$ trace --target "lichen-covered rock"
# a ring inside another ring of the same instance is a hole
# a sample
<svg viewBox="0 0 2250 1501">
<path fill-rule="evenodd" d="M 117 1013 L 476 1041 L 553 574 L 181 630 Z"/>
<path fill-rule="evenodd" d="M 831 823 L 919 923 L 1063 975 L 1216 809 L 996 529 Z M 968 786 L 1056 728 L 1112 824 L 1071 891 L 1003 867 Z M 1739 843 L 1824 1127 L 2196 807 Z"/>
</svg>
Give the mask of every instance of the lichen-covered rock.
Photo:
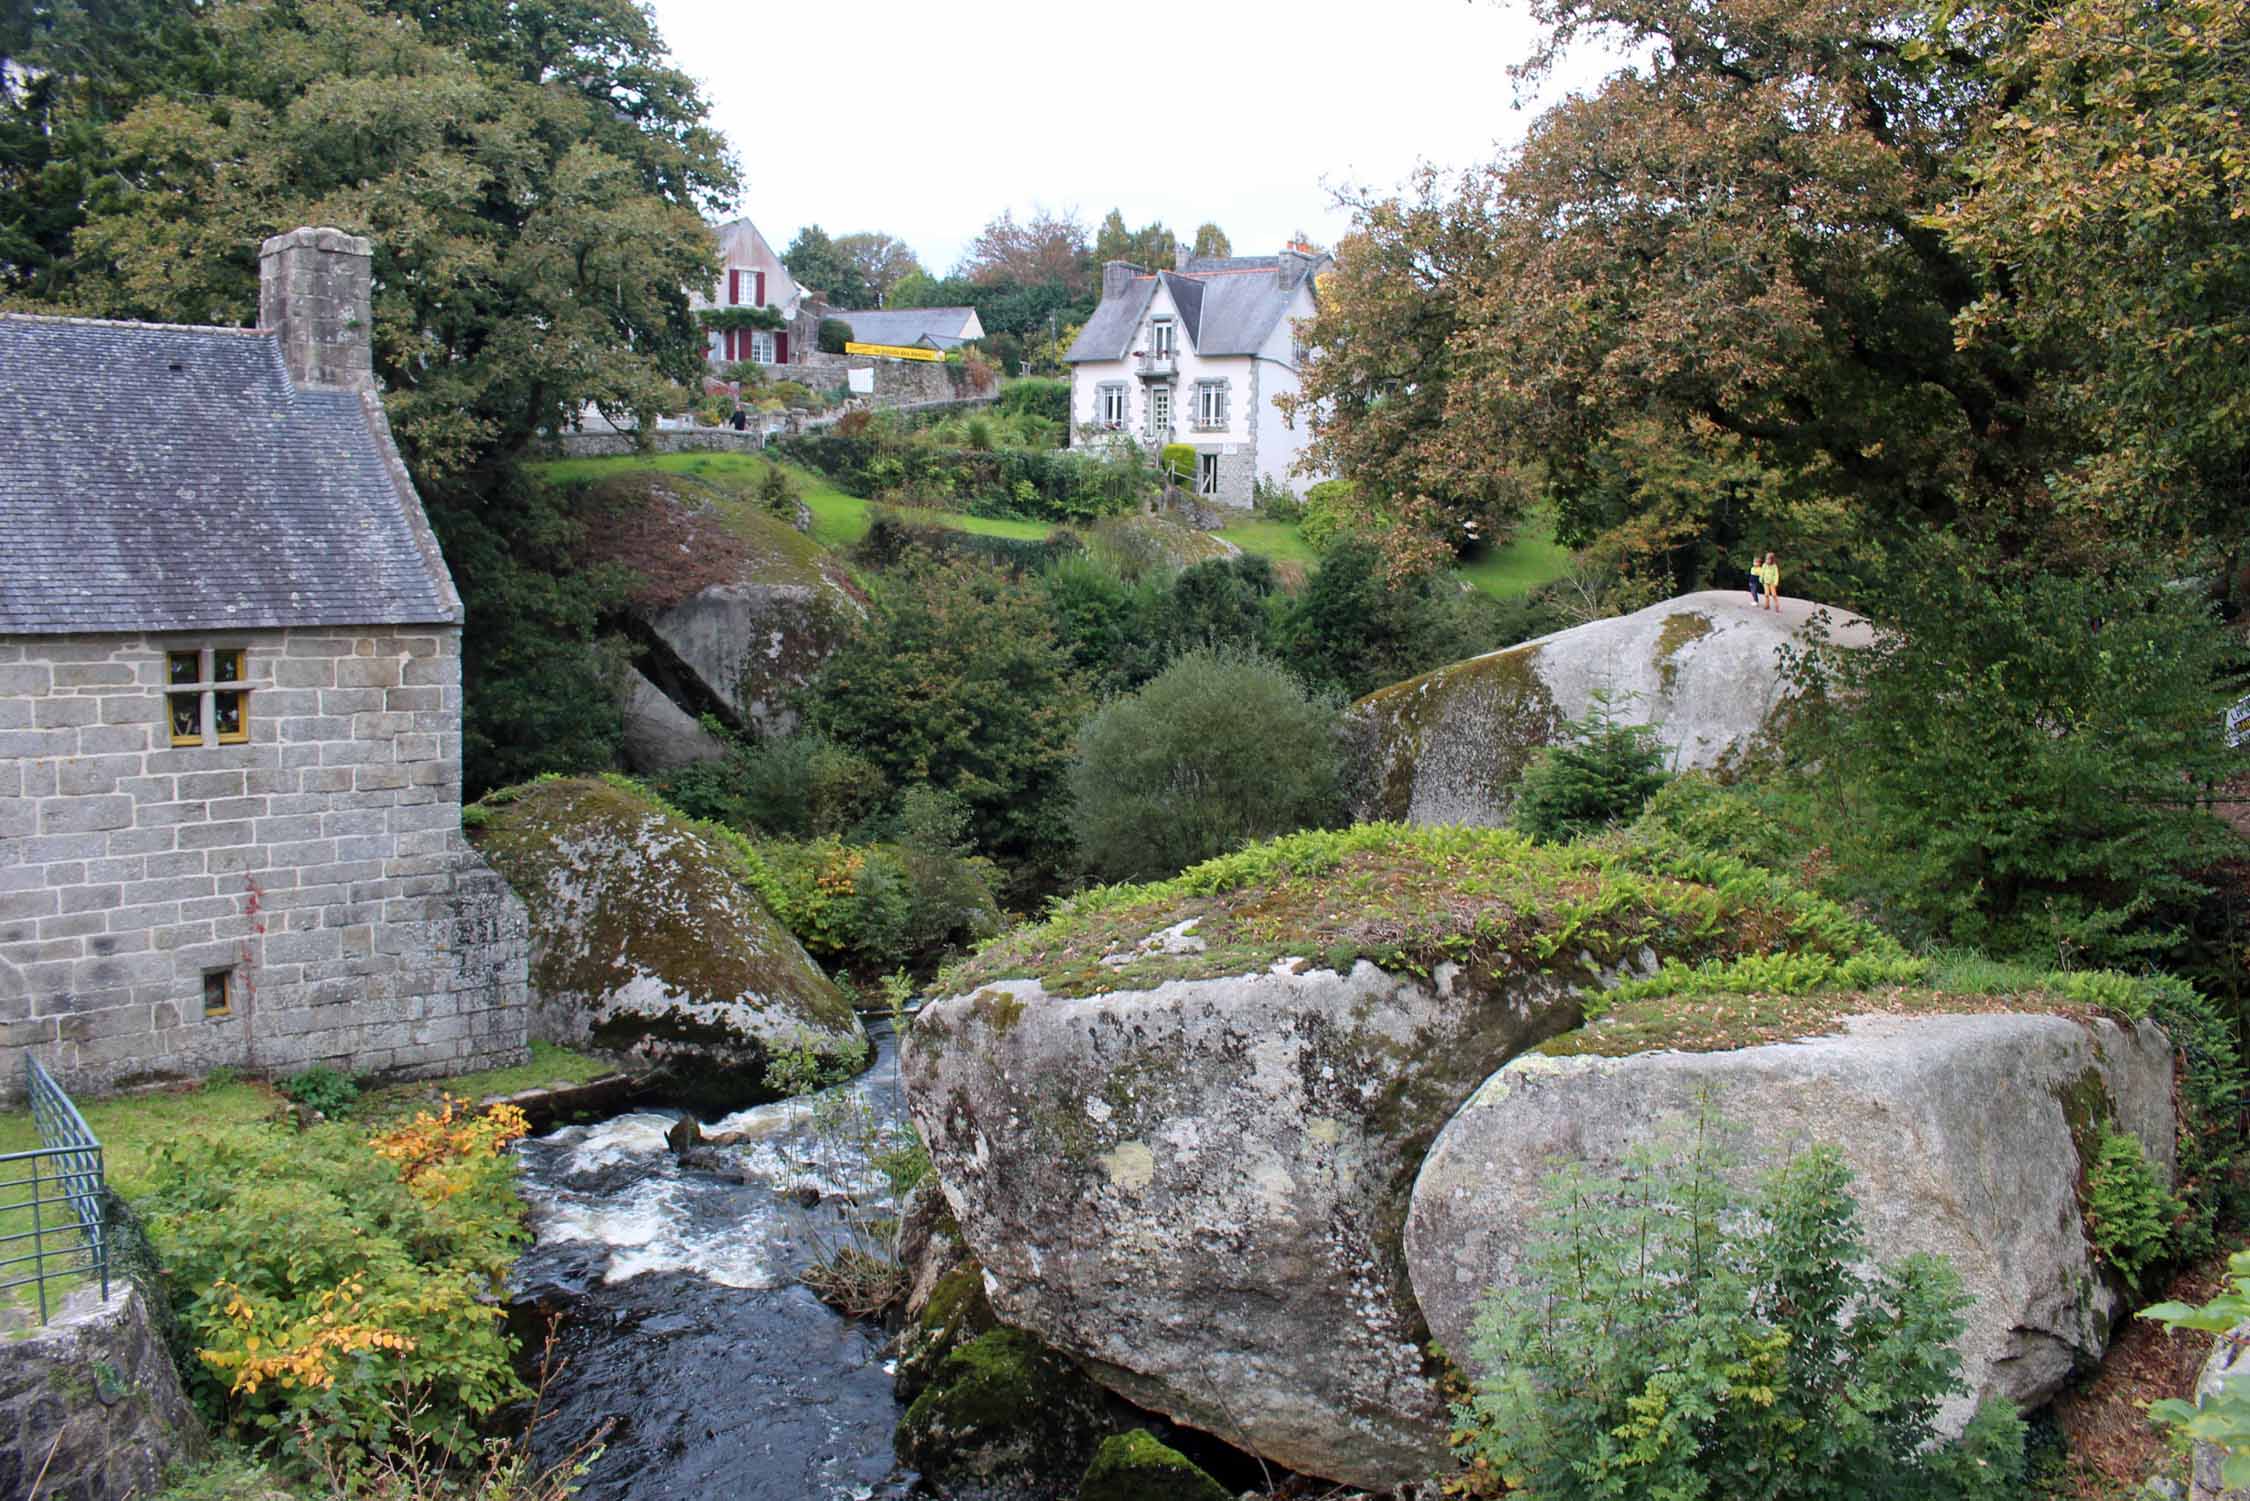
<svg viewBox="0 0 2250 1501">
<path fill-rule="evenodd" d="M 1580 996 L 1612 967 L 1712 956 L 1734 930 L 1783 932 L 1789 923 L 1745 894 L 1639 873 L 1594 850 L 1535 845 L 1506 831 L 1371 827 L 1277 840 L 1152 887 L 1104 890 L 988 947 L 920 1012 L 901 1049 L 907 1101 L 1002 1322 L 1038 1333 L 1127 1399 L 1301 1471 L 1376 1488 L 1424 1474 L 1446 1460 L 1444 1407 L 1425 1367 L 1425 1328 L 1408 1284 L 1401 1238 L 1408 1195 L 1428 1142 L 1499 1062 L 1580 1022 Z"/>
<path fill-rule="evenodd" d="M 1104 1440 L 1078 1488 L 1077 1501 L 1233 1501 L 1232 1497 L 1200 1467 L 1144 1430 L 1134 1429 Z"/>
<path fill-rule="evenodd" d="M 1627 616 L 1600 620 L 1443 668 L 1369 694 L 1350 709 L 1355 765 L 1348 782 L 1356 817 L 1489 826 L 1504 821 L 1522 772 L 1565 721 L 1583 717 L 1605 692 L 1620 723 L 1652 725 L 1673 770 L 1719 766 L 1748 747 L 1767 729 L 1788 693 L 1779 648 L 1799 638 L 1816 607 L 1794 599 L 1773 613 L 1751 607 L 1743 591 L 1706 591 L 1676 598 Z M 1864 646 L 1872 637 L 1865 620 L 1837 612 L 1828 627 L 1831 640 Z"/>
<path fill-rule="evenodd" d="M 2160 1028 L 2085 1017 L 1989 1015 L 1848 1017 L 1838 1034 L 1728 1051 L 1647 1053 L 1624 1057 L 1525 1055 L 1496 1072 L 1444 1130 L 1420 1167 L 1404 1238 L 1414 1292 L 1436 1338 L 1473 1375 L 1472 1321 L 1484 1290 L 1516 1279 L 1542 1205 L 1543 1178 L 1566 1160 L 1607 1172 L 1667 1122 L 1695 1118 L 1702 1098 L 1744 1134 L 1735 1142 L 1745 1183 L 1816 1143 L 1834 1144 L 1850 1166 L 1869 1246 L 1881 1262 L 1923 1251 L 1947 1257 L 1974 1299 L 1958 1347 L 1973 1395 L 1949 1402 L 1940 1422 L 1956 1433 L 1982 1398 L 2000 1396 L 2033 1407 L 2102 1355 L 2123 1302 L 2089 1246 L 2079 1197 L 2083 1167 L 2102 1128 L 2131 1131 L 2166 1184 L 2176 1171 L 2172 1047 Z"/>
<path fill-rule="evenodd" d="M 1001 1328 L 986 1333 L 948 1353 L 930 1384 L 911 1403 L 896 1432 L 897 1452 L 927 1478 L 945 1484 L 969 1484 L 1008 1494 L 1039 1496 L 1066 1495 L 1111 1426 L 1100 1390 L 1069 1361 L 1024 1331 Z"/>
<path fill-rule="evenodd" d="M 911 1192 L 901 1216 L 897 1256 L 907 1275 L 908 1286 L 894 1369 L 894 1386 L 900 1401 L 911 1403 L 929 1384 L 942 1361 L 954 1350 L 998 1326 L 984 1291 L 984 1272 L 966 1246 L 936 1179 L 927 1177 Z"/>
<path fill-rule="evenodd" d="M 637 670 L 627 668 L 622 694 L 623 754 L 627 765 L 637 772 L 654 773 L 673 770 L 702 761 L 721 759 L 727 754 L 727 743 L 704 728 L 703 723 L 674 704 L 657 686 Z"/>
<path fill-rule="evenodd" d="M 0 1478 L 0 1497 L 78 1497 L 85 1501 L 126 1501 L 160 1492 L 168 1465 L 199 1456 L 207 1442 L 201 1422 L 184 1395 L 177 1372 L 136 1285 L 118 1280 L 105 1297 L 96 1285 L 83 1286 L 62 1300 L 49 1323 L 39 1324 L 30 1305 L 0 1308 Z"/>
<path fill-rule="evenodd" d="M 776 1050 L 805 1048 L 839 1061 L 865 1052 L 865 1033 L 846 999 L 738 876 L 725 847 L 628 788 L 598 779 L 555 779 L 494 796 L 474 841 L 527 905 L 531 928 L 532 1036 L 622 1054 L 664 1066 L 688 1102 L 727 1105 L 765 1096 L 764 1067 Z"/>
</svg>

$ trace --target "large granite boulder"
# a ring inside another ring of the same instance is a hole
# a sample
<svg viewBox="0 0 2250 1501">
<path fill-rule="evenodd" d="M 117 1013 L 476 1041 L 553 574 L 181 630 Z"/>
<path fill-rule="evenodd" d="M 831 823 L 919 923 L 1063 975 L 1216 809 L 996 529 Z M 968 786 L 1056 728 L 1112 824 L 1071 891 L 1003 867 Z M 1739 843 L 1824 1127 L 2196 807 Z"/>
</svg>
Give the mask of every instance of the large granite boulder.
<svg viewBox="0 0 2250 1501">
<path fill-rule="evenodd" d="M 1647 880 L 1589 850 L 1533 845 L 1506 831 L 1376 827 L 1292 837 L 1202 866 L 1170 884 L 1099 892 L 987 948 L 918 1014 L 901 1051 L 906 1099 L 1001 1321 L 1036 1333 L 1127 1399 L 1301 1471 L 1375 1488 L 1426 1474 L 1446 1459 L 1444 1408 L 1423 1355 L 1427 1332 L 1409 1286 L 1401 1239 L 1408 1197 L 1427 1144 L 1492 1070 L 1521 1050 L 1579 1025 L 1582 994 L 1618 967 L 1712 956 L 1736 929 L 1782 932 L 1788 923 L 1752 897 L 1677 880 Z"/>
<path fill-rule="evenodd" d="M 622 1054 L 661 1065 L 673 1076 L 674 1092 L 695 1103 L 725 1106 L 766 1096 L 764 1067 L 777 1050 L 809 1049 L 844 1066 L 866 1051 L 865 1033 L 847 1000 L 745 884 L 723 845 L 626 787 L 601 779 L 544 780 L 486 800 L 472 839 L 526 903 L 531 923 L 531 1032 L 535 1038 Z"/>
<path fill-rule="evenodd" d="M 638 670 L 627 668 L 622 690 L 623 752 L 626 763 L 639 773 L 657 773 L 675 770 L 697 762 L 720 759 L 727 754 L 726 742 L 706 729 L 700 719 L 677 706 L 663 691 Z"/>
<path fill-rule="evenodd" d="M 1974 1395 L 1954 1399 L 1940 1417 L 1947 1432 L 1958 1432 L 1980 1399 L 1997 1396 L 2033 1407 L 2103 1355 L 2123 1294 L 2097 1267 L 2078 1198 L 2085 1165 L 2101 1129 L 2130 1131 L 2167 1185 L 2176 1171 L 2172 1045 L 2153 1022 L 2129 1026 L 2093 1016 L 1982 1015 L 1852 1016 L 1837 1034 L 1721 1052 L 1657 1052 L 1622 1057 L 1525 1055 L 1497 1071 L 1446 1127 L 1420 1167 L 1404 1237 L 1413 1289 L 1434 1336 L 1473 1373 L 1471 1327 L 1484 1290 L 1516 1279 L 1541 1208 L 1543 1178 L 1566 1160 L 1614 1170 L 1633 1144 L 1696 1112 L 1706 1090 L 1719 1116 L 1743 1129 L 1735 1143 L 1745 1183 L 1816 1143 L 1834 1144 L 1850 1166 L 1871 1251 L 1882 1262 L 1923 1251 L 1947 1257 L 1974 1298 L 1958 1348 Z"/>
<path fill-rule="evenodd" d="M 1443 668 L 1369 694 L 1349 711 L 1355 763 L 1348 781 L 1356 817 L 1427 823 L 1497 824 L 1504 822 L 1522 772 L 1565 722 L 1585 716 L 1604 692 L 1619 722 L 1652 725 L 1673 770 L 1718 767 L 1749 748 L 1768 729 L 1788 694 L 1780 648 L 1799 641 L 1818 607 L 1796 599 L 1771 612 L 1752 607 L 1745 591 L 1709 591 L 1685 595 L 1626 616 L 1599 620 Z M 1834 611 L 1826 626 L 1830 641 L 1851 647 L 1868 644 L 1872 630 L 1864 619 Z"/>
</svg>

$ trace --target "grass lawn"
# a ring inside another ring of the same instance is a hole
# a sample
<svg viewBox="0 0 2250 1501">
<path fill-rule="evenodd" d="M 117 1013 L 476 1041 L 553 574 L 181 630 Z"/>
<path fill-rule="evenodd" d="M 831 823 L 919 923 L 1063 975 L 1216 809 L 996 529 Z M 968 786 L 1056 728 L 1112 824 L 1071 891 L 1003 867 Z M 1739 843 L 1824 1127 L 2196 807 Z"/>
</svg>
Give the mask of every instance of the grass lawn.
<svg viewBox="0 0 2250 1501">
<path fill-rule="evenodd" d="M 1530 516 L 1510 544 L 1460 568 L 1461 575 L 1477 588 L 1494 598 L 1505 599 L 1526 593 L 1563 576 L 1569 570 L 1571 553 L 1554 539 L 1552 517 L 1542 512 Z"/>
<path fill-rule="evenodd" d="M 165 1144 L 205 1136 L 262 1129 L 283 1119 L 288 1101 L 268 1083 L 222 1077 L 219 1081 L 184 1090 L 78 1102 L 83 1116 L 104 1150 L 104 1173 L 109 1184 L 128 1200 L 147 1190 L 158 1153 Z M 352 1115 L 375 1122 L 433 1102 L 442 1090 L 474 1100 L 553 1082 L 580 1082 L 614 1070 L 613 1064 L 541 1042 L 531 1044 L 532 1059 L 523 1065 L 449 1078 L 388 1086 L 369 1091 Z M 29 1111 L 0 1112 L 0 1154 L 33 1150 L 41 1145 Z M 0 1188 L 0 1236 L 32 1230 L 29 1208 L 12 1208 L 28 1200 L 27 1188 Z M 50 1205 L 40 1211 L 43 1227 L 67 1223 L 68 1206 Z M 31 1304 L 35 1290 L 27 1287 L 0 1291 L 0 1303 Z M 0 1258 L 29 1254 L 31 1241 L 0 1241 Z M 28 1176 L 27 1163 L 0 1164 L 0 1181 Z M 0 1269 L 0 1280 L 29 1272 L 27 1267 Z M 42 1172 L 52 1171 L 51 1161 L 41 1163 Z M 50 1304 L 57 1293 L 50 1281 Z"/>
<path fill-rule="evenodd" d="M 1245 553 L 1264 556 L 1276 563 L 1295 562 L 1311 567 L 1317 563 L 1317 554 L 1303 538 L 1297 524 L 1272 521 L 1252 516 L 1230 520 L 1220 535 L 1243 549 Z"/>
<path fill-rule="evenodd" d="M 530 466 L 537 475 L 557 484 L 596 480 L 617 473 L 653 470 L 690 475 L 722 487 L 747 492 L 764 476 L 770 461 L 758 456 L 732 453 L 685 453 L 658 455 L 627 455 L 547 461 Z M 813 515 L 812 540 L 833 551 L 849 547 L 865 536 L 869 526 L 869 502 L 841 491 L 825 478 L 796 466 L 784 466 L 798 483 L 800 493 Z M 1032 540 L 1043 539 L 1054 529 L 1050 523 L 974 517 L 954 512 L 915 510 L 916 519 L 982 535 Z"/>
</svg>

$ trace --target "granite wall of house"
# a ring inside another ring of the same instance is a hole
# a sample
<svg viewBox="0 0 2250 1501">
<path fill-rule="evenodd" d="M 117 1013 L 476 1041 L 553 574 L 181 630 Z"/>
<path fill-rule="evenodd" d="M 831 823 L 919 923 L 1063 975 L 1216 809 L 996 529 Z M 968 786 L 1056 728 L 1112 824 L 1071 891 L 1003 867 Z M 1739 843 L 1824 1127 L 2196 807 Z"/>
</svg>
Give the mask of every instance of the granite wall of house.
<svg viewBox="0 0 2250 1501">
<path fill-rule="evenodd" d="M 457 627 L 0 638 L 0 1095 L 21 1094 L 21 1053 L 34 1050 L 69 1088 L 100 1092 L 196 1076 L 220 1065 L 277 1076 L 320 1062 L 355 1072 L 413 1076 L 505 1065 L 525 1057 L 528 937 L 522 904 L 460 837 L 460 645 Z M 220 745 L 206 712 L 202 743 L 174 746 L 166 706 L 168 652 L 243 649 L 248 740 Z M 223 1008 L 209 986 L 224 974 Z"/>
<path fill-rule="evenodd" d="M 195 1456 L 206 1442 L 202 1425 L 187 1401 L 167 1349 L 153 1327 L 143 1295 L 131 1282 L 113 1282 L 106 1298 L 96 1284 L 82 1287 L 42 1326 L 20 1305 L 0 1311 L 0 1496 L 100 1501 L 128 1501 L 160 1492 L 170 1463 Z"/>
</svg>

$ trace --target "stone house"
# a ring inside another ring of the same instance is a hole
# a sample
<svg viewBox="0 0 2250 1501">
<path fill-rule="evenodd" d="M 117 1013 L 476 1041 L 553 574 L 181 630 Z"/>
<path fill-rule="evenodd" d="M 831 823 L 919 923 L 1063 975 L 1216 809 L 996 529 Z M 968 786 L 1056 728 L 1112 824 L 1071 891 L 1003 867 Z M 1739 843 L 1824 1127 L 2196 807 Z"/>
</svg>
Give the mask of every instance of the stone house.
<svg viewBox="0 0 2250 1501">
<path fill-rule="evenodd" d="M 850 325 L 853 342 L 899 347 L 922 347 L 946 351 L 984 337 L 985 332 L 978 314 L 972 306 L 862 310 L 833 310 L 827 315 Z"/>
<path fill-rule="evenodd" d="M 271 1076 L 320 1062 L 355 1072 L 425 1075 L 520 1061 L 526 1045 L 526 929 L 522 905 L 460 837 L 461 603 L 391 438 L 371 373 L 369 244 L 332 229 L 297 229 L 262 246 L 259 329 L 205 328 L 0 314 L 0 1091 L 21 1091 L 21 1054 L 32 1050 L 70 1086 L 95 1091 L 171 1081 L 224 1065 Z"/>
<path fill-rule="evenodd" d="M 767 365 L 802 365 L 817 349 L 818 326 L 827 309 L 819 294 L 798 284 L 773 248 L 746 216 L 714 228 L 721 268 L 714 295 L 707 296 L 699 289 L 689 289 L 689 299 L 692 312 L 768 309 L 776 326 L 769 328 L 711 328 L 706 359 L 714 369 L 745 360 Z"/>
<path fill-rule="evenodd" d="M 1122 260 L 1104 265 L 1101 301 L 1065 357 L 1071 368 L 1073 441 L 1130 440 L 1156 448 L 1183 441 L 1195 449 L 1194 491 L 1217 504 L 1248 507 L 1258 481 L 1300 493 L 1316 476 L 1293 472 L 1309 433 L 1284 419 L 1276 399 L 1300 390 L 1295 324 L 1317 311 L 1317 274 L 1328 265 L 1328 257 L 1292 246 L 1271 257 L 1193 257 L 1181 251 L 1175 270 L 1153 272 Z"/>
</svg>

